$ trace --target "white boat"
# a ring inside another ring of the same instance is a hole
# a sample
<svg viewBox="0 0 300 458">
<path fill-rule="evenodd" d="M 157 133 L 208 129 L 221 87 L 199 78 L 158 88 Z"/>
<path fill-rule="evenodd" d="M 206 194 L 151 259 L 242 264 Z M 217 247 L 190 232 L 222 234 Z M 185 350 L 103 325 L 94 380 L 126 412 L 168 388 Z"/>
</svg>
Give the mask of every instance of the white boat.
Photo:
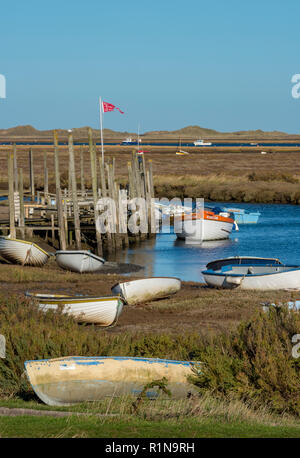
<svg viewBox="0 0 300 458">
<path fill-rule="evenodd" d="M 36 300 L 39 304 L 39 308 L 44 311 L 53 310 L 57 310 L 61 308 L 62 312 L 70 315 L 75 318 L 77 322 L 92 323 L 101 326 L 106 327 L 115 325 L 123 309 L 123 299 L 119 296 L 95 297 L 75 296 L 52 295 L 26 292 L 26 296 Z"/>
<path fill-rule="evenodd" d="M 205 142 L 201 139 L 199 139 L 193 142 L 195 146 L 209 146 L 213 144 L 210 142 Z"/>
<path fill-rule="evenodd" d="M 193 375 L 192 367 L 195 363 L 184 361 L 179 361 L 149 358 L 123 357 L 111 357 L 107 356 L 97 357 L 74 357 L 29 361 L 25 362 L 26 375 L 37 396 L 48 405 L 55 406 L 68 405 L 81 402 L 102 400 L 108 397 L 116 397 L 132 395 L 136 396 L 142 392 L 144 386 L 155 380 L 161 380 L 164 376 L 167 380 L 167 387 L 171 392 L 172 398 L 185 398 L 191 393 L 198 392 L 189 381 L 188 376 Z M 148 398 L 167 397 L 155 386 L 145 391 Z"/>
<path fill-rule="evenodd" d="M 223 288 L 238 288 L 248 290 L 269 290 L 292 289 L 300 289 L 300 266 L 283 265 L 277 260 L 258 258 L 244 258 L 245 262 L 237 264 L 233 262 L 227 264 L 226 262 L 222 263 L 218 262 L 208 264 L 206 270 L 201 273 L 209 286 Z"/>
<path fill-rule="evenodd" d="M 230 213 L 224 212 L 217 213 L 209 209 L 205 210 L 202 212 L 195 212 L 190 214 L 186 214 L 175 218 L 174 223 L 174 231 L 178 239 L 181 239 L 190 242 L 198 242 L 227 239 L 231 233 L 235 224 L 234 219 L 230 217 Z"/>
<path fill-rule="evenodd" d="M 151 278 L 142 279 L 116 284 L 111 289 L 113 294 L 122 296 L 121 297 L 125 300 L 127 304 L 131 305 L 167 297 L 179 291 L 181 287 L 181 283 L 180 279 L 171 277 L 153 277 Z"/>
<path fill-rule="evenodd" d="M 233 257 L 229 257 L 222 259 L 218 259 L 210 262 L 206 265 L 206 269 L 211 269 L 215 270 L 219 269 L 224 266 L 229 265 L 245 265 L 243 264 L 252 265 L 282 265 L 278 258 L 268 258 L 249 256 L 235 256 Z"/>
<path fill-rule="evenodd" d="M 23 265 L 37 266 L 41 266 L 45 264 L 48 260 L 50 256 L 49 254 L 37 245 L 35 243 L 8 237 L 0 237 L 0 255 L 5 259 L 14 264 L 15 263 Z"/>
<path fill-rule="evenodd" d="M 57 263 L 61 268 L 75 272 L 82 273 L 96 272 L 102 267 L 105 262 L 103 258 L 97 256 L 89 251 L 85 250 L 78 251 L 64 250 L 60 250 L 55 253 Z"/>
</svg>

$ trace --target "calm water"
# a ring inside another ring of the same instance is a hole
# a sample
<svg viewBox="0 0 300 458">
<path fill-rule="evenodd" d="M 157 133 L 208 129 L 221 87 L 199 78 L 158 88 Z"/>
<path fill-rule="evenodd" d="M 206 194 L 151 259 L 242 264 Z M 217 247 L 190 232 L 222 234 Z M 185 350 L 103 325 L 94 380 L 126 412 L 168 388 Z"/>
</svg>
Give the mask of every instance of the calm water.
<svg viewBox="0 0 300 458">
<path fill-rule="evenodd" d="M 204 281 L 201 272 L 209 261 L 230 256 L 245 255 L 279 258 L 284 263 L 300 265 L 300 206 L 268 204 L 228 204 L 224 205 L 241 208 L 246 208 L 251 211 L 259 211 L 261 215 L 257 224 L 239 226 L 239 231 L 233 231 L 229 240 L 212 242 L 205 242 L 201 245 L 192 245 L 176 240 L 176 234 L 158 234 L 156 239 L 143 242 L 140 246 L 130 249 L 118 255 L 117 261 L 138 264 L 145 267 L 145 276 L 175 276 L 187 281 Z"/>
</svg>

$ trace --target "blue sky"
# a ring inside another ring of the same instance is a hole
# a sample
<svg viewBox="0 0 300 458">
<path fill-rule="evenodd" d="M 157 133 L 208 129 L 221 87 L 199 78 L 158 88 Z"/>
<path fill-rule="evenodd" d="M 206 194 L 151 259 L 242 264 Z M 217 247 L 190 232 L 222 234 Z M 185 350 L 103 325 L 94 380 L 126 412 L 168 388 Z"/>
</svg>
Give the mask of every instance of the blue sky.
<svg viewBox="0 0 300 458">
<path fill-rule="evenodd" d="M 98 96 L 126 111 L 124 116 L 117 112 L 105 114 L 104 127 L 125 131 L 136 131 L 139 121 L 142 132 L 152 130 L 173 130 L 189 125 L 198 125 L 223 131 L 258 129 L 300 133 L 300 100 L 291 97 L 291 75 L 300 72 L 300 44 L 299 35 L 300 1 L 252 0 L 247 2 L 232 0 L 216 0 L 212 2 L 200 0 L 110 0 L 60 1 L 54 0 L 50 2 L 13 0 L 1 5 L 0 50 L 0 74 L 5 75 L 7 84 L 7 99 L 0 99 L 0 129 L 29 123 L 40 129 L 69 128 L 90 125 L 98 128 Z"/>
</svg>

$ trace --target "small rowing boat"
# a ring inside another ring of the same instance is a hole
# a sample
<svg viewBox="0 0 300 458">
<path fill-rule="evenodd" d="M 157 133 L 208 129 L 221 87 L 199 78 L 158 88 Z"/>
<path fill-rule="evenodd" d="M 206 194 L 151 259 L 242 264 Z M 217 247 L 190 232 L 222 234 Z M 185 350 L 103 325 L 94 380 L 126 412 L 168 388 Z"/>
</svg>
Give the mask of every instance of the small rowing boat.
<svg viewBox="0 0 300 458">
<path fill-rule="evenodd" d="M 167 297 L 179 291 L 181 287 L 181 283 L 180 279 L 171 277 L 153 277 L 151 278 L 142 279 L 116 284 L 111 289 L 113 294 L 119 295 L 130 305 L 146 302 L 162 298 Z"/>
<path fill-rule="evenodd" d="M 48 260 L 50 256 L 49 254 L 37 245 L 35 243 L 8 237 L 0 237 L 0 255 L 5 259 L 14 264 L 17 264 L 33 266 L 43 266 Z"/>
<path fill-rule="evenodd" d="M 188 380 L 188 376 L 193 375 L 192 367 L 195 363 L 184 361 L 167 360 L 155 358 L 117 357 L 101 356 L 103 357 L 68 357 L 53 359 L 26 361 L 25 368 L 28 379 L 37 396 L 45 403 L 52 406 L 68 405 L 88 401 L 95 401 L 111 397 L 117 397 L 127 395 L 137 395 L 142 392 L 145 385 L 156 380 L 161 380 L 164 376 L 167 380 L 167 387 L 171 392 L 172 398 L 185 398 L 191 393 L 195 393 L 196 389 Z M 156 398 L 163 395 L 159 389 L 155 386 L 146 390 L 146 396 L 150 398 Z"/>
<path fill-rule="evenodd" d="M 97 256 L 89 251 L 85 250 L 78 251 L 66 250 L 61 250 L 55 252 L 56 260 L 57 264 L 63 269 L 79 273 L 89 273 L 98 271 L 102 267 L 105 262 L 103 258 Z"/>
<path fill-rule="evenodd" d="M 198 211 L 180 216 L 174 218 L 174 230 L 178 239 L 182 239 L 188 241 L 200 242 L 214 240 L 220 240 L 227 239 L 231 233 L 235 224 L 235 222 L 232 216 L 229 212 L 218 212 L 211 209 L 205 209 L 202 212 Z"/>
<path fill-rule="evenodd" d="M 214 261 L 208 264 L 206 270 L 201 273 L 209 286 L 224 288 L 238 288 L 248 290 L 252 289 L 259 290 L 300 289 L 300 266 L 283 265 L 278 259 L 242 257 L 243 258 L 236 258 L 237 263 L 231 257 L 223 260 Z"/>
<path fill-rule="evenodd" d="M 73 296 L 53 295 L 27 292 L 26 295 L 31 298 L 37 300 L 40 309 L 44 311 L 61 309 L 63 314 L 64 313 L 71 315 L 77 322 L 92 323 L 104 327 L 110 327 L 115 325 L 123 309 L 123 299 L 118 296 L 95 297 L 79 296 Z"/>
</svg>

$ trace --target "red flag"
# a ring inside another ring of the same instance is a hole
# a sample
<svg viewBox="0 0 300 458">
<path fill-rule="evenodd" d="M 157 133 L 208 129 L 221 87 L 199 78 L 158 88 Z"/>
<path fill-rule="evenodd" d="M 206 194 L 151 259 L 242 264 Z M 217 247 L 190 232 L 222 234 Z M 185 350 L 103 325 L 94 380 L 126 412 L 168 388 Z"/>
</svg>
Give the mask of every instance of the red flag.
<svg viewBox="0 0 300 458">
<path fill-rule="evenodd" d="M 117 107 L 110 103 L 105 102 L 104 101 L 102 102 L 103 110 L 104 114 L 106 112 L 114 111 L 114 109 L 116 109 L 122 114 L 124 114 L 124 112 L 122 111 Z"/>
</svg>

